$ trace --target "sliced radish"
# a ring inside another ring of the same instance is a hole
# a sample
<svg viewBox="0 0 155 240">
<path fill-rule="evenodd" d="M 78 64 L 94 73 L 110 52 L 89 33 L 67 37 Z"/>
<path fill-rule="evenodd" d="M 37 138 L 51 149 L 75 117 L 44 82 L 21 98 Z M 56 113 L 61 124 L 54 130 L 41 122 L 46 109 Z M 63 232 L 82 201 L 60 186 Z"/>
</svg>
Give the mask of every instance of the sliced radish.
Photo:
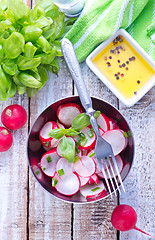
<svg viewBox="0 0 155 240">
<path fill-rule="evenodd" d="M 51 121 L 48 122 L 44 125 L 40 131 L 39 136 L 41 143 L 42 141 L 43 146 L 50 147 L 51 145 L 51 141 L 53 138 L 49 136 L 49 133 L 54 129 L 59 128 L 57 124 L 55 123 L 57 122 Z"/>
<path fill-rule="evenodd" d="M 99 163 L 95 154 L 95 150 L 94 149 L 92 150 L 86 155 L 93 159 L 96 165 L 96 169 L 95 173 L 98 174 L 98 173 L 102 173 L 102 171 Z"/>
<path fill-rule="evenodd" d="M 53 177 L 53 176 L 55 172 L 56 165 L 60 157 L 57 153 L 55 149 L 53 149 L 43 155 L 41 159 L 40 166 L 43 172 L 48 176 Z"/>
<path fill-rule="evenodd" d="M 115 156 L 117 155 L 125 149 L 127 145 L 127 138 L 125 136 L 123 131 L 119 129 L 111 129 L 113 130 L 106 131 L 103 136 L 103 140 L 104 139 L 109 143 L 111 144 L 113 151 L 113 152 Z"/>
<path fill-rule="evenodd" d="M 57 163 L 56 166 L 56 170 L 59 174 L 59 171 L 61 171 L 65 174 L 68 174 L 73 172 L 73 163 L 69 163 L 67 159 L 63 158 L 60 158 Z"/>
<path fill-rule="evenodd" d="M 64 125 L 58 122 L 57 125 L 58 123 L 59 128 L 61 128 L 65 129 Z"/>
<path fill-rule="evenodd" d="M 55 185 L 56 190 L 60 193 L 68 196 L 75 194 L 79 191 L 80 187 L 80 180 L 79 178 L 75 173 L 65 174 L 64 175 L 60 177 L 58 174 L 59 173 L 56 173 L 53 178 L 53 179 L 57 181 Z"/>
<path fill-rule="evenodd" d="M 52 148 L 56 148 L 58 145 L 60 141 L 60 139 L 54 139 L 54 138 L 50 141 L 50 145 Z"/>
<path fill-rule="evenodd" d="M 80 158 L 81 158 L 83 154 L 82 155 L 82 150 L 78 149 L 78 154 L 76 150 L 75 157 L 76 155 Z"/>
<path fill-rule="evenodd" d="M 86 143 L 84 145 L 80 144 L 79 149 L 84 150 L 89 150 L 95 146 L 96 136 L 93 132 L 93 136 L 91 138 L 88 136 L 88 132 L 92 129 L 88 127 L 86 127 L 82 129 L 81 132 L 85 135 L 86 139 Z M 79 138 L 77 136 L 73 139 L 77 140 Z"/>
<path fill-rule="evenodd" d="M 31 160 L 31 167 L 34 174 L 37 178 L 38 179 L 42 181 L 44 180 L 44 175 L 41 170 L 39 164 L 38 159 L 33 157 Z"/>
<path fill-rule="evenodd" d="M 105 114 L 101 113 L 97 119 L 97 123 L 99 126 L 99 128 L 104 129 L 102 130 L 106 131 L 110 129 L 109 120 L 109 119 Z"/>
<path fill-rule="evenodd" d="M 89 179 L 89 184 L 94 184 L 95 182 L 98 186 L 99 180 L 99 179 L 97 175 L 95 174 L 93 174 Z"/>
<path fill-rule="evenodd" d="M 116 161 L 119 172 L 120 174 L 123 168 L 123 163 L 122 158 L 118 155 L 116 156 L 115 157 Z M 110 159 L 114 172 L 115 176 L 118 176 L 117 172 L 115 168 L 112 159 L 111 161 L 111 157 Z M 113 176 L 113 173 L 112 172 L 110 166 L 109 167 L 110 176 L 114 177 Z M 107 176 L 107 178 L 109 178 L 108 171 L 107 173 L 107 169 L 105 169 L 105 172 Z"/>
<path fill-rule="evenodd" d="M 93 175 L 95 173 L 96 167 L 94 160 L 87 156 L 82 156 L 81 160 L 78 161 L 74 163 L 74 169 L 79 176 L 84 177 L 89 177 Z"/>
<path fill-rule="evenodd" d="M 86 198 L 91 198 L 96 197 L 102 193 L 104 190 L 105 192 L 105 188 L 103 182 L 100 180 L 98 184 L 99 185 L 93 184 L 88 184 L 80 188 L 80 193 Z"/>
<path fill-rule="evenodd" d="M 59 155 L 59 156 L 63 157 L 60 152 L 59 147 L 59 143 L 62 141 L 60 140 L 57 146 L 57 152 Z M 66 137 L 69 139 L 74 143 L 74 148 L 75 146 L 75 140 L 71 137 Z"/>
<path fill-rule="evenodd" d="M 79 176 L 80 181 L 81 183 L 81 187 L 86 185 L 89 181 L 90 177 L 83 177 Z"/>
<path fill-rule="evenodd" d="M 87 156 L 87 155 L 89 151 L 90 150 L 81 150 L 82 152 L 82 156 Z"/>
<path fill-rule="evenodd" d="M 43 146 L 44 150 L 47 152 L 51 150 L 52 148 L 53 150 L 53 147 L 49 147 Z"/>
<path fill-rule="evenodd" d="M 103 129 L 99 128 L 99 131 L 101 138 L 105 132 Z"/>
<path fill-rule="evenodd" d="M 60 105 L 57 111 L 57 115 L 60 122 L 66 126 L 68 127 L 71 126 L 72 122 L 73 119 L 81 113 L 84 111 L 82 109 L 78 104 L 74 103 L 68 103 L 66 104 Z"/>
<path fill-rule="evenodd" d="M 119 129 L 119 127 L 116 122 L 113 118 L 109 118 L 110 131 L 112 129 Z"/>
</svg>

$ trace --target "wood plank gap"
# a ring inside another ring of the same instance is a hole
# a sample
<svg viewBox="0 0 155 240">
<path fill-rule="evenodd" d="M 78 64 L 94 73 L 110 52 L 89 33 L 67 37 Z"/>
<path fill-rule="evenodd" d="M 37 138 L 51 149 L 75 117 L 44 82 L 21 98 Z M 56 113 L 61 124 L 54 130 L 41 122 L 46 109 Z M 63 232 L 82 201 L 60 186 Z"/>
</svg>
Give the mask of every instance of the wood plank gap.
<svg viewBox="0 0 155 240">
<path fill-rule="evenodd" d="M 73 230 L 74 228 L 74 206 L 72 203 L 71 208 L 71 239 L 73 240 L 74 238 L 74 234 L 73 236 L 74 232 Z"/>
<path fill-rule="evenodd" d="M 29 183 L 29 167 L 28 165 L 27 176 L 27 224 L 26 228 L 27 234 L 27 240 L 29 240 L 29 197 L 30 199 L 29 192 L 29 188 L 30 190 Z M 28 133 L 29 135 L 30 127 L 30 106 L 31 100 L 29 97 L 28 102 Z M 30 8 L 32 8 L 32 4 L 33 0 L 31 0 L 30 3 Z"/>
<path fill-rule="evenodd" d="M 27 174 L 27 224 L 26 229 L 27 233 L 26 231 L 27 235 L 27 240 L 29 240 L 29 201 L 30 197 L 29 192 L 30 187 L 29 178 L 29 167 L 28 165 Z M 30 108 L 31 100 L 29 97 L 28 102 L 28 133 L 29 135 L 30 127 Z M 30 3 L 30 8 L 32 8 L 33 4 L 33 0 L 31 0 Z"/>
<path fill-rule="evenodd" d="M 72 95 L 76 94 L 75 93 L 75 87 L 74 80 L 72 80 Z"/>
<path fill-rule="evenodd" d="M 29 168 L 28 166 L 27 177 L 27 240 L 29 240 L 29 188 L 30 190 L 29 185 Z M 30 106 L 31 100 L 29 97 L 28 102 L 28 134 L 30 130 Z"/>
<path fill-rule="evenodd" d="M 120 195 L 118 191 L 117 196 L 117 205 L 120 205 Z M 117 240 L 120 240 L 120 231 L 117 230 Z M 119 99 L 118 101 L 118 107 L 119 105 Z"/>
</svg>

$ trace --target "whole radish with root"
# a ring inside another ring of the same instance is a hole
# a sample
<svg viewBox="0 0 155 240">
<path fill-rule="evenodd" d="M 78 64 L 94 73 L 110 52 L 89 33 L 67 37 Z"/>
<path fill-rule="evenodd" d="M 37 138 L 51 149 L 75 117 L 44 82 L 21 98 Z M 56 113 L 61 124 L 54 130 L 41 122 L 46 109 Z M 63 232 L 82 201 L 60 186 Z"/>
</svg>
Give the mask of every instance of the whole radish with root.
<svg viewBox="0 0 155 240">
<path fill-rule="evenodd" d="M 117 230 L 122 231 L 128 231 L 134 229 L 139 231 L 153 238 L 155 238 L 155 236 L 153 236 L 136 227 L 137 219 L 137 215 L 135 211 L 132 207 L 128 205 L 122 204 L 123 205 L 118 205 L 114 210 L 112 214 L 111 221 L 112 224 Z"/>
</svg>

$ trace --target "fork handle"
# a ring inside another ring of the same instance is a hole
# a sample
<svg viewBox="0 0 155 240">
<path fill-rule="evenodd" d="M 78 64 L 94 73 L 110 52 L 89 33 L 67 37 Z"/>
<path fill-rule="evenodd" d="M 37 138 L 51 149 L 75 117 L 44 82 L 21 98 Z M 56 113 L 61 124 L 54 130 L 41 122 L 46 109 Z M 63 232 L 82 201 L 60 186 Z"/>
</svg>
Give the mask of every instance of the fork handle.
<svg viewBox="0 0 155 240">
<path fill-rule="evenodd" d="M 83 79 L 79 63 L 77 59 L 77 57 L 72 44 L 68 39 L 64 38 L 63 40 L 62 38 L 61 44 L 62 50 L 64 57 L 69 69 L 76 86 L 76 88 L 82 104 L 85 109 L 87 114 L 90 118 L 90 121 L 93 128 L 97 136 L 100 136 L 99 131 L 96 120 L 94 116 L 94 113 L 95 111 L 92 106 L 92 101 L 89 95 L 87 88 Z"/>
<path fill-rule="evenodd" d="M 92 107 L 92 102 L 87 90 L 84 80 L 83 80 L 81 71 L 80 66 L 78 62 L 77 57 L 72 44 L 68 39 L 64 38 L 63 40 L 62 38 L 61 44 L 62 50 L 64 57 L 69 69 L 76 86 L 76 88 L 82 104 L 86 111 L 87 112 L 88 108 L 90 111 L 90 109 L 94 111 Z"/>
</svg>

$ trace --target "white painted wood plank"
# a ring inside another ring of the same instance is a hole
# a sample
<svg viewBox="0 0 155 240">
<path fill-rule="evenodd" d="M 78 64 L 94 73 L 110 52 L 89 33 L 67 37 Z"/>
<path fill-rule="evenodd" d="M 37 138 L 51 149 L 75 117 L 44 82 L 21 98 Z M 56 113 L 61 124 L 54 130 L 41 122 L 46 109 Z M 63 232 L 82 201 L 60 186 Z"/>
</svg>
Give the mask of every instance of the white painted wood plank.
<svg viewBox="0 0 155 240">
<path fill-rule="evenodd" d="M 136 148 L 134 162 L 133 166 L 129 175 L 125 181 L 125 187 L 128 192 L 120 197 L 120 204 L 128 204 L 132 206 L 136 211 L 138 216 L 137 227 L 141 228 L 147 232 L 154 233 L 155 236 L 155 126 L 155 86 L 135 105 L 131 108 L 127 108 L 122 104 L 120 103 L 121 111 L 129 122 L 129 123 L 134 134 Z M 125 233 L 121 233 L 120 238 L 122 240 L 130 239 L 139 240 L 144 239 L 149 239 L 148 237 L 142 234 L 137 231 L 133 230 Z"/>
<path fill-rule="evenodd" d="M 7 239 L 16 240 L 25 240 L 27 235 L 27 169 L 26 148 L 25 148 L 27 137 L 28 128 L 27 124 L 22 128 L 15 131 L 11 131 L 13 135 L 13 146 L 6 152 L 0 154 L 0 215 L 0 239 L 9 240 Z M 28 112 L 28 99 L 26 95 L 20 96 L 17 93 L 14 97 L 4 102 L 1 101 L 0 106 L 0 114 L 4 108 L 11 104 L 21 104 Z M 26 1 L 27 0 L 23 1 L 30 6 L 30 0 Z M 2 125 L 1 121 L 0 125 Z"/>
<path fill-rule="evenodd" d="M 30 181 L 29 214 L 29 236 L 30 240 L 41 240 L 58 239 L 56 240 L 67 239 L 67 240 L 71 239 L 71 205 L 64 202 L 56 199 L 52 196 L 46 193 L 34 179 L 34 178 L 30 172 L 30 176 L 29 181 Z M 31 100 L 31 109 L 30 107 L 31 115 L 31 125 L 34 120 L 48 105 L 62 97 L 66 97 L 72 94 L 72 81 L 66 68 L 63 61 L 61 64 L 61 68 L 59 73 L 59 77 L 49 73 L 49 78 L 47 83 L 45 85 Z"/>
<path fill-rule="evenodd" d="M 13 138 L 13 146 L 6 152 L 0 153 L 0 214 L 0 239 L 10 239 L 15 240 L 26 239 L 27 217 L 27 167 L 26 148 L 26 144 L 28 128 L 27 124 L 22 128 L 15 131 L 11 131 Z M 28 99 L 26 95 L 22 96 L 16 95 L 16 96 L 4 102 L 1 102 L 0 107 L 0 113 L 7 106 L 11 104 L 18 104 L 23 106 L 27 112 L 28 108 Z"/>
<path fill-rule="evenodd" d="M 100 239 L 109 240 L 113 240 L 117 239 L 117 233 L 115 229 L 113 229 L 110 220 L 112 211 L 117 205 L 117 198 L 115 197 L 112 199 L 109 197 L 105 199 L 97 202 L 98 203 L 87 204 L 79 206 L 74 204 L 74 212 L 73 221 L 74 225 L 73 232 L 73 239 L 78 240 L 82 239 L 83 240 L 102 240 Z M 81 65 L 82 74 L 90 95 L 91 96 L 97 97 L 107 101 L 117 107 L 117 100 L 115 96 L 111 92 L 91 71 L 88 67 L 84 61 Z M 76 89 L 75 91 L 76 95 L 77 93 Z"/>
</svg>

